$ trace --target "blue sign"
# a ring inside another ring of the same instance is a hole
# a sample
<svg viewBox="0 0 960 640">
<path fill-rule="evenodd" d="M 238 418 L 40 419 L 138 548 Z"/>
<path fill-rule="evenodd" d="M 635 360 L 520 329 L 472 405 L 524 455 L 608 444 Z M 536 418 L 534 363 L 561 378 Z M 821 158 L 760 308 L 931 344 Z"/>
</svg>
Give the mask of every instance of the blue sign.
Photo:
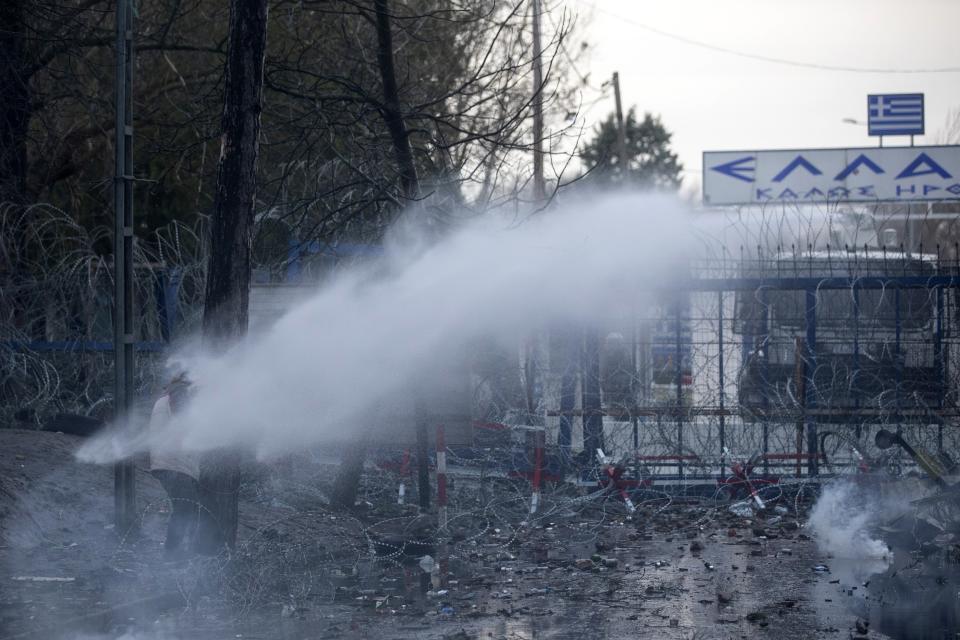
<svg viewBox="0 0 960 640">
<path fill-rule="evenodd" d="M 873 136 L 910 135 L 924 135 L 924 93 L 915 94 L 896 94 L 868 95 L 868 134 Z"/>
</svg>

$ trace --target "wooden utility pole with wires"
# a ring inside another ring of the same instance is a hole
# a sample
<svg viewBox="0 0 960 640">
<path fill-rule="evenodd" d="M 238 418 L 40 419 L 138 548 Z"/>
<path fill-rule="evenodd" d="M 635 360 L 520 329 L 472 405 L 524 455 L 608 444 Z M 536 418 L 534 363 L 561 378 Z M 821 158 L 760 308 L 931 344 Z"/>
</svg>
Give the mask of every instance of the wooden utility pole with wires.
<svg viewBox="0 0 960 640">
<path fill-rule="evenodd" d="M 618 128 L 617 131 L 617 142 L 618 164 L 620 166 L 621 180 L 625 183 L 627 179 L 628 165 L 625 124 L 623 115 L 619 77 L 618 72 L 614 72 L 612 79 L 615 96 L 616 116 Z"/>
</svg>

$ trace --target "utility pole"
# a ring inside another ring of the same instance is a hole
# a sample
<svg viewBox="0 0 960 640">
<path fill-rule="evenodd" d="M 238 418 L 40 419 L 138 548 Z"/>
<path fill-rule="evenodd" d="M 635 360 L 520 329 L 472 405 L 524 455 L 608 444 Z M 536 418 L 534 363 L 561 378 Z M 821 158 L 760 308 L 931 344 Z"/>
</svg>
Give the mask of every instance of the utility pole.
<svg viewBox="0 0 960 640">
<path fill-rule="evenodd" d="M 540 0 L 531 0 L 532 10 L 533 38 L 533 75 L 534 91 L 533 100 L 534 170 L 534 196 L 539 204 L 546 198 L 546 193 L 544 177 L 543 124 L 543 98 L 542 94 L 543 76 L 542 70 L 541 19 L 541 9 Z"/>
<path fill-rule="evenodd" d="M 649 380 L 649 354 L 650 322 L 646 317 L 638 317 L 633 328 L 633 354 L 634 378 L 631 397 L 634 405 L 646 406 L 648 399 Z M 626 133 L 618 71 L 614 72 L 612 78 L 614 90 L 617 126 L 617 151 L 621 177 L 621 184 L 627 184 L 629 177 L 629 160 L 626 142 Z M 639 422 L 638 417 L 632 416 L 635 448 L 638 443 Z"/>
<path fill-rule="evenodd" d="M 132 96 L 133 56 L 133 13 L 131 0 L 117 0 L 116 21 L 115 130 L 115 165 L 114 188 L 115 209 L 114 260 L 114 348 L 115 370 L 114 395 L 114 419 L 129 419 L 132 413 L 134 388 L 133 267 L 133 143 Z M 115 524 L 117 532 L 122 535 L 135 525 L 135 469 L 132 461 L 124 460 L 115 464 L 114 471 L 115 505 Z"/>
<path fill-rule="evenodd" d="M 621 179 L 624 184 L 627 180 L 628 162 L 625 126 L 622 107 L 620 86 L 618 72 L 614 72 L 612 79 L 615 95 L 616 115 L 618 127 L 617 132 L 617 141 L 618 163 L 620 167 Z"/>
<path fill-rule="evenodd" d="M 542 93 L 543 83 L 541 29 L 541 0 L 531 0 L 533 36 L 533 90 L 532 105 L 533 109 L 534 165 L 534 198 L 538 206 L 543 204 L 546 199 L 546 192 L 544 175 L 543 122 L 543 97 Z M 539 424 L 535 417 L 535 400 L 534 396 L 535 378 L 537 370 L 535 359 L 536 351 L 536 337 L 530 334 L 524 347 L 524 380 L 527 404 L 527 422 Z"/>
</svg>

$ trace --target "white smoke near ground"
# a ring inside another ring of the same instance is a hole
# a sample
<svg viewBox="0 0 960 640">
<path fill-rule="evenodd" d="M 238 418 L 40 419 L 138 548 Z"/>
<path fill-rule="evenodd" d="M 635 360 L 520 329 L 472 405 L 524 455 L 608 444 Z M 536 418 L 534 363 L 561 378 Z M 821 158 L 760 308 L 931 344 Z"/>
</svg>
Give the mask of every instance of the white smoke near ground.
<svg viewBox="0 0 960 640">
<path fill-rule="evenodd" d="M 883 487 L 866 487 L 853 481 L 841 480 L 826 485 L 811 512 L 808 525 L 815 535 L 818 544 L 822 550 L 837 558 L 873 560 L 892 559 L 892 552 L 877 534 L 878 528 L 895 522 L 903 515 L 913 511 L 911 501 L 925 496 L 930 492 L 918 481 L 904 479 L 895 486 Z"/>
<path fill-rule="evenodd" d="M 667 196 L 618 194 L 577 200 L 518 222 L 489 217 L 479 218 L 431 246 L 407 240 L 392 244 L 384 261 L 344 273 L 310 295 L 262 335 L 252 336 L 224 355 L 216 356 L 186 348 L 175 356 L 187 366 L 199 390 L 194 400 L 181 412 L 161 442 L 151 442 L 141 429 L 118 429 L 90 441 L 80 452 L 81 459 L 106 463 L 151 447 L 200 451 L 225 446 L 246 445 L 262 455 L 280 454 L 331 439 L 347 438 L 369 417 L 371 409 L 447 375 L 451 358 L 467 343 L 481 337 L 516 336 L 560 323 L 598 323 L 626 304 L 643 304 L 642 291 L 653 285 L 669 288 L 670 280 L 681 276 L 696 247 L 686 206 Z"/>
</svg>

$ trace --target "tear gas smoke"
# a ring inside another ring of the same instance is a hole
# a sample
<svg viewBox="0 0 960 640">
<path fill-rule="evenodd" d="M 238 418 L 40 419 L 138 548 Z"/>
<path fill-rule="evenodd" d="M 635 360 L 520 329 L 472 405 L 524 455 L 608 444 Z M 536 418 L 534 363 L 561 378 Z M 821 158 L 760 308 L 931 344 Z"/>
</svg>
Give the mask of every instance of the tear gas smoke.
<svg viewBox="0 0 960 640">
<path fill-rule="evenodd" d="M 904 497 L 891 495 L 884 497 L 873 491 L 869 491 L 848 481 L 839 481 L 825 486 L 810 515 L 809 526 L 815 534 L 818 545 L 821 549 L 837 558 L 875 560 L 888 558 L 892 555 L 885 544 L 871 533 L 875 528 L 889 521 L 909 508 L 909 503 Z"/>
<path fill-rule="evenodd" d="M 87 461 L 109 462 L 152 446 L 200 451 L 227 445 L 245 445 L 266 456 L 333 439 L 346 439 L 365 422 L 372 407 L 442 374 L 445 362 L 468 341 L 481 337 L 510 337 L 562 323 L 598 323 L 626 305 L 639 301 L 642 290 L 653 284 L 662 287 L 680 274 L 695 245 L 686 208 L 673 197 L 620 194 L 574 201 L 516 224 L 487 216 L 474 221 L 432 245 L 393 239 L 382 261 L 343 273 L 308 296 L 264 333 L 250 337 L 222 356 L 184 348 L 174 357 L 187 367 L 199 390 L 194 400 L 175 419 L 162 442 L 149 442 L 142 428 L 119 429 L 90 441 L 78 454 Z"/>
</svg>

